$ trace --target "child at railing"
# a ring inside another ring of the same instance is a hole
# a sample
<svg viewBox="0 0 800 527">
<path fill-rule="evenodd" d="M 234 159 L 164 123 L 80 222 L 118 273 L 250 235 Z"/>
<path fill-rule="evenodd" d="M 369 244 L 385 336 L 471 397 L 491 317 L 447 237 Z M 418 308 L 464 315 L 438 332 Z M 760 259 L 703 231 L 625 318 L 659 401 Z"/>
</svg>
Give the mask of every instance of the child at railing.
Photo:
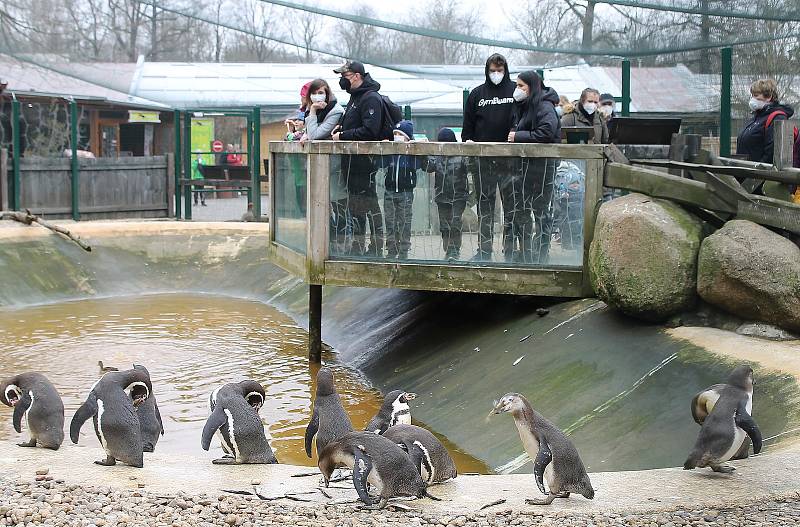
<svg viewBox="0 0 800 527">
<path fill-rule="evenodd" d="M 390 155 L 388 159 L 385 178 L 384 205 L 387 258 L 407 259 L 411 245 L 411 231 L 413 196 L 413 192 L 417 182 L 417 176 L 416 171 L 421 168 L 421 162 L 417 157 L 409 155 Z M 408 120 L 401 120 L 394 129 L 394 142 L 410 142 L 413 138 L 413 123 Z"/>
</svg>

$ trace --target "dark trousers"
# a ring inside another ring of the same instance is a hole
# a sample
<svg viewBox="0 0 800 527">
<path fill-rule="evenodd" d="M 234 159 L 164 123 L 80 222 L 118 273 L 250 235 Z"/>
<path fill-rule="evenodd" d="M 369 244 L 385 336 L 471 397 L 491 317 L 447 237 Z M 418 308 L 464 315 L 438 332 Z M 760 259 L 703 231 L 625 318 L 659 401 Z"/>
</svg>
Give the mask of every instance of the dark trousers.
<svg viewBox="0 0 800 527">
<path fill-rule="evenodd" d="M 353 243 L 351 249 L 351 254 L 356 255 L 368 254 L 372 256 L 383 256 L 383 221 L 375 189 L 371 188 L 366 192 L 349 195 L 347 209 L 352 222 L 353 236 Z M 366 247 L 365 240 L 367 225 L 370 225 L 370 246 Z"/>
<path fill-rule="evenodd" d="M 517 244 L 516 260 L 526 263 L 546 263 L 548 259 L 553 224 L 552 201 L 555 177 L 558 160 L 539 158 L 533 159 L 525 158 L 520 161 L 519 169 L 515 174 L 513 180 L 513 201 L 511 217 L 512 245 Z"/>
<path fill-rule="evenodd" d="M 459 259 L 462 242 L 462 216 L 466 206 L 466 200 L 458 200 L 452 203 L 437 203 L 439 218 L 440 231 L 442 236 L 442 245 L 445 252 L 445 258 Z"/>
<path fill-rule="evenodd" d="M 340 255 L 345 254 L 349 248 L 347 247 L 348 237 L 352 231 L 352 227 L 350 224 L 347 203 L 346 199 L 331 201 L 329 238 L 331 247 L 331 254 L 336 255 Z"/>
<path fill-rule="evenodd" d="M 413 190 L 396 192 L 388 190 L 384 191 L 384 204 L 386 239 L 387 258 L 407 259 L 411 245 L 411 232 L 413 197 Z"/>
<path fill-rule="evenodd" d="M 513 208 L 513 191 L 512 178 L 515 166 L 519 160 L 512 158 L 479 158 L 476 179 L 476 187 L 479 193 L 477 204 L 477 210 L 479 222 L 479 257 L 486 259 L 491 258 L 493 238 L 493 228 L 497 190 L 499 187 L 503 214 L 503 251 L 506 257 L 510 258 L 513 247 L 513 238 L 511 238 L 511 212 Z"/>
</svg>

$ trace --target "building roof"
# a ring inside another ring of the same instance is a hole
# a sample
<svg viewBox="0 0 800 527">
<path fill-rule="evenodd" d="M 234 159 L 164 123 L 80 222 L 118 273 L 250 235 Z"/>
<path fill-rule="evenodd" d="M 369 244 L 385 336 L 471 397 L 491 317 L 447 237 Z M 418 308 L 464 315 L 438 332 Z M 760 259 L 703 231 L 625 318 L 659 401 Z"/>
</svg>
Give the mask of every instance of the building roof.
<svg viewBox="0 0 800 527">
<path fill-rule="evenodd" d="M 66 73 L 66 65 L 50 64 L 36 58 L 16 57 L 0 54 L 0 70 L 3 80 L 9 82 L 4 93 L 16 93 L 30 97 L 36 96 L 73 98 L 79 101 L 107 104 L 132 108 L 161 109 L 170 108 L 164 104 L 106 87 L 90 82 L 70 73 Z"/>
</svg>

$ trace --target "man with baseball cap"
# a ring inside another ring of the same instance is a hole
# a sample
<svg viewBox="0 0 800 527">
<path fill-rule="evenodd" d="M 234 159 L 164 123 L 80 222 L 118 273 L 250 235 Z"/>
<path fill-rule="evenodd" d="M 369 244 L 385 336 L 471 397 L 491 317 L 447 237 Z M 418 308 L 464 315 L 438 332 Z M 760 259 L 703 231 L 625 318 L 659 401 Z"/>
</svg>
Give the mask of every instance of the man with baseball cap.
<svg viewBox="0 0 800 527">
<path fill-rule="evenodd" d="M 342 159 L 342 168 L 348 194 L 348 209 L 353 221 L 353 245 L 350 253 L 356 257 L 365 254 L 379 257 L 383 255 L 383 223 L 376 190 L 375 175 L 377 169 L 367 155 L 344 155 Z M 379 141 L 387 138 L 381 136 L 384 114 L 384 105 L 379 92 L 381 85 L 372 79 L 361 62 L 349 60 L 344 64 L 332 71 L 340 75 L 339 87 L 351 95 L 339 125 L 332 135 L 333 141 Z M 371 226 L 370 247 L 365 247 L 365 235 L 368 222 Z"/>
</svg>

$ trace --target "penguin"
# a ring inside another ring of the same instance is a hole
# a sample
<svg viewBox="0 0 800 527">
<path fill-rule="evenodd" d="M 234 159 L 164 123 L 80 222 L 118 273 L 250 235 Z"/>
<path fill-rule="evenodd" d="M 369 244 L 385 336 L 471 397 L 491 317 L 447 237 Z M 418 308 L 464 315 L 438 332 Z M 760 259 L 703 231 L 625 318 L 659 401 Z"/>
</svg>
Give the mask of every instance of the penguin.
<svg viewBox="0 0 800 527">
<path fill-rule="evenodd" d="M 53 450 L 58 450 L 64 440 L 64 406 L 60 395 L 51 382 L 43 374 L 32 372 L 26 372 L 4 380 L 0 385 L 0 402 L 14 408 L 12 421 L 16 432 L 21 433 L 22 417 L 26 417 L 30 440 L 26 443 L 19 443 L 20 447 L 34 447 L 38 445 Z"/>
<path fill-rule="evenodd" d="M 277 460 L 267 440 L 262 422 L 259 417 L 258 412 L 265 402 L 265 391 L 261 384 L 252 380 L 245 380 L 238 383 L 229 383 L 214 390 L 210 397 L 211 413 L 203 429 L 201 447 L 208 452 L 213 435 L 218 433 L 226 455 L 221 458 L 213 460 L 212 464 L 275 464 Z"/>
<path fill-rule="evenodd" d="M 164 435 L 164 430 L 162 421 L 155 394 L 151 393 L 150 397 L 135 408 L 139 419 L 144 452 L 154 452 L 155 448 L 160 436 Z M 133 364 L 133 367 L 142 371 L 149 377 L 149 372 L 145 366 Z"/>
<path fill-rule="evenodd" d="M 416 394 L 405 392 L 401 390 L 393 390 L 387 394 L 381 407 L 377 415 L 372 418 L 364 430 L 379 434 L 383 434 L 388 428 L 397 424 L 411 424 L 411 415 L 408 401 L 412 400 L 416 398 Z"/>
<path fill-rule="evenodd" d="M 382 435 L 397 444 L 407 453 L 425 482 L 429 485 L 440 483 L 457 477 L 457 470 L 455 464 L 444 445 L 429 431 L 418 426 L 407 424 L 396 424 L 385 431 Z"/>
<path fill-rule="evenodd" d="M 100 466 L 114 466 L 118 460 L 137 468 L 143 468 L 143 445 L 141 428 L 137 408 L 151 397 L 152 387 L 149 376 L 144 369 L 133 369 L 106 373 L 93 385 L 86 400 L 73 416 L 70 427 L 70 437 L 73 443 L 78 444 L 80 430 L 86 420 L 92 417 L 96 434 L 107 455 L 106 459 L 94 462 Z"/>
<path fill-rule="evenodd" d="M 333 471 L 338 467 L 346 466 L 353 471 L 353 483 L 360 500 L 365 504 L 367 509 L 383 509 L 390 498 L 397 496 L 437 498 L 428 494 L 426 484 L 406 453 L 389 438 L 370 432 L 349 432 L 337 440 L 329 442 L 320 453 L 318 463 L 319 468 L 323 475 L 325 486 L 328 487 Z M 376 502 L 367 490 L 367 482 L 379 490 L 379 496 Z"/>
<path fill-rule="evenodd" d="M 316 444 L 318 456 L 329 443 L 342 437 L 346 434 L 353 431 L 352 423 L 343 406 L 335 387 L 333 373 L 328 367 L 321 367 L 317 374 L 316 396 L 314 402 L 312 415 L 305 432 L 305 450 L 308 457 L 312 457 L 311 447 L 314 436 L 316 436 Z"/>
<path fill-rule="evenodd" d="M 693 418 L 698 425 L 702 426 L 705 419 L 711 412 L 720 396 L 722 391 L 727 385 L 725 384 L 715 384 L 696 394 L 693 398 L 691 404 L 691 410 Z M 749 437 L 745 437 L 741 447 L 731 459 L 734 460 L 745 459 L 749 457 L 749 451 L 751 443 Z"/>
<path fill-rule="evenodd" d="M 752 440 L 754 454 L 758 454 L 762 447 L 762 435 L 758 426 L 752 417 L 752 404 L 754 380 L 752 367 L 744 363 L 733 370 L 726 385 L 715 385 L 695 397 L 692 404 L 692 410 L 696 420 L 702 420 L 700 433 L 693 448 L 684 464 L 684 470 L 709 467 L 715 472 L 730 473 L 736 469 L 724 463 L 734 458 L 739 453 L 747 436 Z"/>
<path fill-rule="evenodd" d="M 587 499 L 594 499 L 594 491 L 582 461 L 574 445 L 557 427 L 533 409 L 525 397 L 517 393 L 507 393 L 499 400 L 490 414 L 511 413 L 514 418 L 521 440 L 528 455 L 534 463 L 534 473 L 538 489 L 547 496 L 543 499 L 526 499 L 526 504 L 537 505 L 550 505 L 555 498 L 568 498 L 571 492 L 582 494 Z M 546 493 L 544 483 L 545 479 L 548 487 Z"/>
</svg>

